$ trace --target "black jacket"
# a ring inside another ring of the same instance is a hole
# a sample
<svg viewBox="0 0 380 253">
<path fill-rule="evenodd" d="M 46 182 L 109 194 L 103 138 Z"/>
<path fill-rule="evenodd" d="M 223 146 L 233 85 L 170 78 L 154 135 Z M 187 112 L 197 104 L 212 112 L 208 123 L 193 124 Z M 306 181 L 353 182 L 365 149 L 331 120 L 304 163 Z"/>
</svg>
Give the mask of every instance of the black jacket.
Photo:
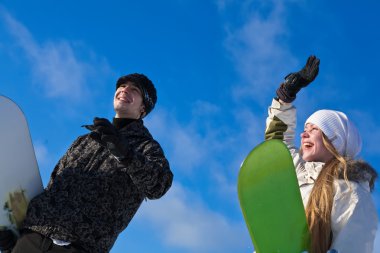
<svg viewBox="0 0 380 253">
<path fill-rule="evenodd" d="M 173 175 L 159 143 L 154 140 L 141 120 L 136 120 L 122 128 L 119 132 L 125 143 L 133 151 L 127 166 L 121 164 L 111 155 L 109 151 L 94 140 L 88 135 L 81 136 L 76 140 L 55 167 L 48 185 L 44 192 L 33 199 L 30 203 L 24 227 L 56 239 L 68 241 L 79 245 L 87 251 L 93 253 L 100 253 L 109 252 L 117 238 L 118 234 L 126 228 L 144 199 L 144 198 L 157 199 L 164 195 L 171 186 Z"/>
</svg>

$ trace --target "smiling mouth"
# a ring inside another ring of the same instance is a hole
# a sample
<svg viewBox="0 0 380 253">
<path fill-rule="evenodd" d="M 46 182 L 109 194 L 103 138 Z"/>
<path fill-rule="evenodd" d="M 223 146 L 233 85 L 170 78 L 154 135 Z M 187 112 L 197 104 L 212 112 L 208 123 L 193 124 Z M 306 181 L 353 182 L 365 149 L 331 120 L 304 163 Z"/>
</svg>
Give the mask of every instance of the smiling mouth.
<svg viewBox="0 0 380 253">
<path fill-rule="evenodd" d="M 119 95 L 121 96 L 117 96 L 118 101 L 120 101 L 126 103 L 131 103 L 133 102 L 133 98 L 127 95 Z"/>
<path fill-rule="evenodd" d="M 119 101 L 128 103 L 132 102 L 128 99 L 123 97 L 121 97 L 117 99 L 119 100 Z"/>
<path fill-rule="evenodd" d="M 309 142 L 305 142 L 304 144 L 303 142 L 303 148 L 307 148 L 306 149 L 313 147 L 313 144 Z"/>
</svg>

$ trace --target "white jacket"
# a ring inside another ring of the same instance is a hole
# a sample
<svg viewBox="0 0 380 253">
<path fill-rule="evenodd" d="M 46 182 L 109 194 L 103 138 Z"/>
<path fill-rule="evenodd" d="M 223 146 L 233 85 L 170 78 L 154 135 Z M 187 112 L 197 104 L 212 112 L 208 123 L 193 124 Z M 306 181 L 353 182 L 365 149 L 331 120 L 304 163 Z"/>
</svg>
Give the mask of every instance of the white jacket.
<svg viewBox="0 0 380 253">
<path fill-rule="evenodd" d="M 335 249 L 340 253 L 372 253 L 374 241 L 376 235 L 378 220 L 376 209 L 370 192 L 371 168 L 368 170 L 360 168 L 361 165 L 370 166 L 364 162 L 354 162 L 357 175 L 352 176 L 357 180 L 350 180 L 348 184 L 342 179 L 338 179 L 334 181 L 334 200 L 331 217 L 331 225 L 333 236 L 331 249 Z M 273 100 L 268 112 L 268 117 L 266 123 L 266 139 L 271 139 L 273 138 L 282 139 L 288 147 L 293 158 L 304 206 L 306 207 L 309 197 L 315 181 L 324 165 L 324 163 L 318 162 L 305 162 L 300 156 L 298 150 L 294 144 L 296 124 L 296 108 L 291 104 L 281 104 L 277 100 Z"/>
</svg>

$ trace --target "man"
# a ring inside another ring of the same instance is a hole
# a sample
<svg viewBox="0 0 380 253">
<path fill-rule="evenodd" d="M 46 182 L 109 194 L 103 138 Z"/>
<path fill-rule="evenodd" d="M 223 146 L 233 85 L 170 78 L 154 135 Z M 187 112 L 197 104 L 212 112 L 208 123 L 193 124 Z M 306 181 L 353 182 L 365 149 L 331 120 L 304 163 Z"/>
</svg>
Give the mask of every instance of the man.
<svg viewBox="0 0 380 253">
<path fill-rule="evenodd" d="M 114 109 L 116 114 L 112 125 L 107 119 L 95 118 L 92 125 L 84 126 L 92 132 L 78 138 L 71 146 L 55 167 L 47 187 L 44 192 L 33 199 L 29 205 L 27 216 L 24 222 L 24 229 L 21 237 L 17 242 L 12 253 L 29 252 L 83 252 L 100 253 L 109 252 L 120 233 L 126 228 L 144 199 L 157 199 L 163 196 L 171 186 L 173 175 L 159 143 L 153 139 L 147 128 L 144 126 L 142 118 L 151 112 L 157 100 L 156 90 L 153 84 L 145 75 L 136 73 L 120 77 L 116 84 L 116 90 L 114 98 Z"/>
</svg>

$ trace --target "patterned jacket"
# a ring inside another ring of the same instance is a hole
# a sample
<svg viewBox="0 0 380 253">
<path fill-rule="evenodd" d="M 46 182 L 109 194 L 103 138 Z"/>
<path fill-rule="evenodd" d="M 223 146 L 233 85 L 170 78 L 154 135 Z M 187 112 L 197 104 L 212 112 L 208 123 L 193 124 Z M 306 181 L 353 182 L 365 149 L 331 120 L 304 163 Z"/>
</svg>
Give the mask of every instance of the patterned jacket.
<svg viewBox="0 0 380 253">
<path fill-rule="evenodd" d="M 164 195 L 170 187 L 173 179 L 173 175 L 159 143 L 154 140 L 141 120 L 136 120 L 121 128 L 119 132 L 123 140 L 132 150 L 132 155 L 127 166 L 121 164 L 111 155 L 109 151 L 87 135 L 79 137 L 60 160 L 54 169 L 47 187 L 44 192 L 33 199 L 30 203 L 24 227 L 52 238 L 71 242 L 92 253 L 102 253 L 109 252 L 120 233 L 126 228 L 145 198 L 156 199 Z"/>
</svg>

